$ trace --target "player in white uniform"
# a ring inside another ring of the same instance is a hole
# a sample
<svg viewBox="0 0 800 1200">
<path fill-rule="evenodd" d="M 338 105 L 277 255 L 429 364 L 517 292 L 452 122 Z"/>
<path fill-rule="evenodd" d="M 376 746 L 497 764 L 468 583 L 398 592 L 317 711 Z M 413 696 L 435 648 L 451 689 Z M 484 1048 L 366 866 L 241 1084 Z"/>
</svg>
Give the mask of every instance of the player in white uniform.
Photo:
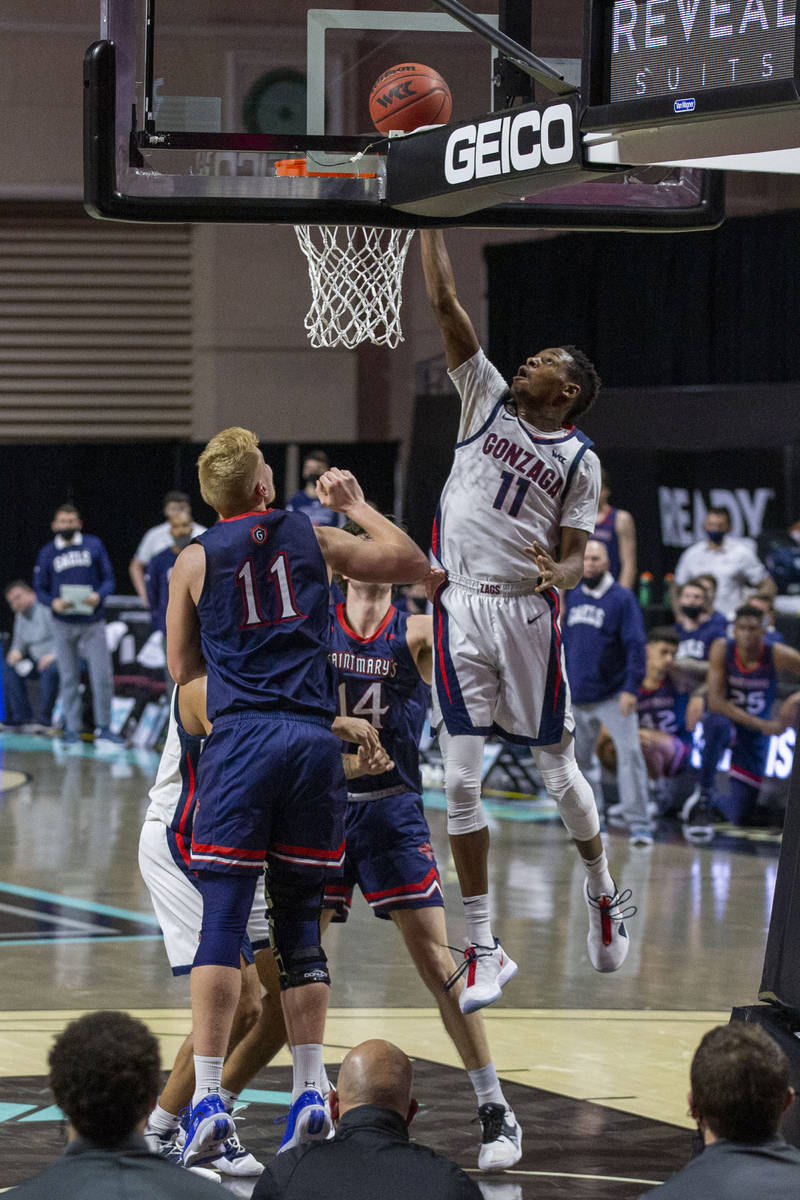
<svg viewBox="0 0 800 1200">
<path fill-rule="evenodd" d="M 491 731 L 532 748 L 539 771 L 587 868 L 584 892 L 590 919 L 588 950 L 592 965 L 599 971 L 615 971 L 622 964 L 629 946 L 622 908 L 631 893 L 620 895 L 609 871 L 592 790 L 576 765 L 572 735 L 574 727 L 561 644 L 558 589 L 573 588 L 582 577 L 584 547 L 595 523 L 600 487 L 600 466 L 589 441 L 571 422 L 591 406 L 600 382 L 588 358 L 572 346 L 544 350 L 522 363 L 509 388 L 480 348 L 472 322 L 457 299 L 452 268 L 441 231 L 421 231 L 422 260 L 427 292 L 443 337 L 448 369 L 462 399 L 461 419 L 453 466 L 443 491 L 434 527 L 432 553 L 447 575 L 435 599 L 435 670 L 434 715 L 444 759 L 450 842 L 462 892 L 468 935 L 468 983 L 460 997 L 466 1013 L 494 1001 L 517 969 L 492 933 L 488 892 L 488 828 L 481 801 L 483 743 Z"/>
</svg>

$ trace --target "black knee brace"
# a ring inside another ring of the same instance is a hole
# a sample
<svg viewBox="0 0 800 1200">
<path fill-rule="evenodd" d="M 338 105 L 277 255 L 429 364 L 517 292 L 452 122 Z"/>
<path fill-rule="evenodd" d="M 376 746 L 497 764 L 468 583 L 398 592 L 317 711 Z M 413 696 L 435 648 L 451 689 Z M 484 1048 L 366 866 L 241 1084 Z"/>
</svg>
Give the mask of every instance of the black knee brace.
<svg viewBox="0 0 800 1200">
<path fill-rule="evenodd" d="M 281 990 L 320 982 L 330 984 L 326 955 L 321 947 L 319 923 L 324 892 L 324 883 L 321 877 L 298 872 L 292 873 L 271 865 L 267 869 L 265 885 L 271 942 L 278 966 Z"/>
</svg>

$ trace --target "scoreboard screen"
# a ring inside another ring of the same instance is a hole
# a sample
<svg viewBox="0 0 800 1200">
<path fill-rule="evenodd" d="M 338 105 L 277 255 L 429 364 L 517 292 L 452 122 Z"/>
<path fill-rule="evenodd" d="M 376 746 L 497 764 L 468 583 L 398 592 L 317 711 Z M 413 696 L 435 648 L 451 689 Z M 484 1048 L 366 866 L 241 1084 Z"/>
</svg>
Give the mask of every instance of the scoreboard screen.
<svg viewBox="0 0 800 1200">
<path fill-rule="evenodd" d="M 794 77 L 796 0 L 613 0 L 603 5 L 602 35 L 605 83 L 605 95 L 597 101 L 608 104 L 642 101 L 659 97 L 687 97 L 710 91 L 789 80 Z"/>
</svg>

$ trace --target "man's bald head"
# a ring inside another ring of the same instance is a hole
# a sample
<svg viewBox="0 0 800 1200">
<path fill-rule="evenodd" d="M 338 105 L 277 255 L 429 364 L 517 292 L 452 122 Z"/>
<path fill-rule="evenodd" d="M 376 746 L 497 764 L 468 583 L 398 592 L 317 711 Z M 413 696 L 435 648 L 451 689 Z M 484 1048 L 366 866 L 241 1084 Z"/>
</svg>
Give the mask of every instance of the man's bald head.
<svg viewBox="0 0 800 1200">
<path fill-rule="evenodd" d="M 416 1106 L 411 1100 L 412 1068 L 410 1060 L 398 1047 L 387 1041 L 373 1038 L 355 1047 L 346 1055 L 339 1069 L 336 1088 L 340 1117 L 349 1109 L 362 1105 L 373 1105 L 391 1109 L 409 1121 Z"/>
</svg>

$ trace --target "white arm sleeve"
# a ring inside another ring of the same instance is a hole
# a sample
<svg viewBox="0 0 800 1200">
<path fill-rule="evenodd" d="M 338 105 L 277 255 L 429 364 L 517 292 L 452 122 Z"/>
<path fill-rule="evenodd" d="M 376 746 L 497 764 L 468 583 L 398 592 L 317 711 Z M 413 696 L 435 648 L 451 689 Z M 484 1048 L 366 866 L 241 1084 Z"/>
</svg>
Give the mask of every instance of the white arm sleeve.
<svg viewBox="0 0 800 1200">
<path fill-rule="evenodd" d="M 499 398 L 507 389 L 507 384 L 496 368 L 486 357 L 483 350 L 479 348 L 474 355 L 449 373 L 461 397 L 461 416 L 457 441 L 462 442 L 477 432 L 486 421 Z"/>
</svg>

